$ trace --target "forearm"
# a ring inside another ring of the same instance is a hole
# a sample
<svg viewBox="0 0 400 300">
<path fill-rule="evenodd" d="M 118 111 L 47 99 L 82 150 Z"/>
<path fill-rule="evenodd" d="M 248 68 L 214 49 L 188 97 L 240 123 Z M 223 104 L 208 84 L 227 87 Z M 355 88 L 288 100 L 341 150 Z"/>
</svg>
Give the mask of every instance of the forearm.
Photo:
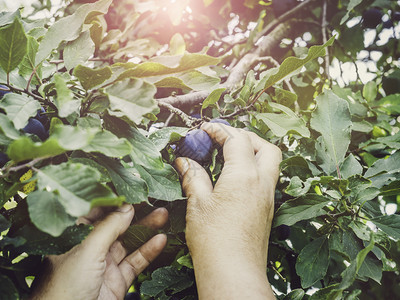
<svg viewBox="0 0 400 300">
<path fill-rule="evenodd" d="M 262 258 L 265 255 L 259 255 L 249 252 L 246 248 L 246 246 L 234 245 L 227 243 L 223 245 L 210 242 L 204 244 L 204 248 L 197 253 L 192 254 L 199 299 L 263 299 L 275 299 L 266 275 L 266 265 Z"/>
</svg>

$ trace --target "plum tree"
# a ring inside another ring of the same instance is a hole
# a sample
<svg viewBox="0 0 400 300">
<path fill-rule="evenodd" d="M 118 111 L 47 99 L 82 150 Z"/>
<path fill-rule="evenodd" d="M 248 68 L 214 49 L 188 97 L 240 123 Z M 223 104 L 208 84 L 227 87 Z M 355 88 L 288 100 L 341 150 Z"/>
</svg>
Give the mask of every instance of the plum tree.
<svg viewBox="0 0 400 300">
<path fill-rule="evenodd" d="M 177 155 L 187 157 L 196 161 L 200 163 L 203 163 L 210 159 L 212 146 L 213 144 L 211 139 L 207 133 L 203 130 L 199 129 L 196 129 L 191 131 L 182 139 L 177 148 Z"/>
<path fill-rule="evenodd" d="M 363 26 L 366 28 L 374 28 L 381 23 L 383 14 L 381 10 L 377 8 L 374 7 L 364 11 L 362 15 L 363 19 Z"/>
</svg>

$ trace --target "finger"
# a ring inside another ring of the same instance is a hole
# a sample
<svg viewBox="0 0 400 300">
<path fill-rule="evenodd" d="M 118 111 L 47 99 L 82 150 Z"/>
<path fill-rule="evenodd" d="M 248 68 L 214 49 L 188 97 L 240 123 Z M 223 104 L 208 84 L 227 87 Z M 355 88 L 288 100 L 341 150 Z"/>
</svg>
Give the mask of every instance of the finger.
<svg viewBox="0 0 400 300">
<path fill-rule="evenodd" d="M 217 123 L 204 123 L 201 128 L 207 132 L 211 138 L 222 146 L 223 146 L 223 152 L 225 164 L 224 166 L 232 167 L 233 166 L 239 169 L 245 168 L 246 169 L 255 167 L 256 163 L 255 164 L 254 149 L 250 139 L 246 132 L 240 129 L 235 128 L 227 126 L 223 124 Z"/>
<path fill-rule="evenodd" d="M 132 204 L 125 204 L 119 208 L 111 213 L 96 225 L 93 230 L 85 240 L 85 245 L 84 249 L 88 251 L 93 253 L 93 255 L 98 255 L 101 257 L 105 257 L 114 241 L 124 232 L 126 231 L 130 224 L 134 215 L 134 210 Z"/>
<path fill-rule="evenodd" d="M 248 131 L 247 133 L 251 140 L 254 150 L 255 148 L 256 155 L 257 167 L 260 173 L 263 177 L 268 176 L 272 176 L 277 179 L 279 175 L 279 165 L 282 159 L 282 154 L 280 149 L 276 146 L 266 141 L 254 133 Z"/>
<path fill-rule="evenodd" d="M 121 273 L 125 280 L 127 287 L 131 285 L 132 281 L 161 253 L 167 242 L 167 237 L 163 234 L 158 234 L 152 238 L 134 252 L 128 256 L 121 262 L 119 266 Z"/>
<path fill-rule="evenodd" d="M 163 227 L 166 223 L 168 219 L 168 212 L 166 208 L 157 208 L 157 209 L 153 211 L 145 217 L 137 222 L 136 224 L 143 225 L 152 229 L 157 229 Z"/>
<path fill-rule="evenodd" d="M 79 217 L 77 221 L 77 224 L 92 224 L 99 220 L 104 216 L 106 212 L 104 207 L 95 207 L 90 210 L 90 212 L 85 216 Z"/>
<path fill-rule="evenodd" d="M 175 160 L 175 166 L 177 170 L 181 177 L 182 187 L 183 191 L 189 199 L 194 197 L 197 199 L 206 199 L 212 194 L 213 188 L 210 178 L 205 169 L 196 162 L 190 159 L 182 157 L 180 157 Z"/>
<path fill-rule="evenodd" d="M 109 252 L 113 260 L 117 265 L 125 258 L 127 254 L 127 250 L 125 248 L 119 240 L 116 240 L 111 246 Z"/>
</svg>

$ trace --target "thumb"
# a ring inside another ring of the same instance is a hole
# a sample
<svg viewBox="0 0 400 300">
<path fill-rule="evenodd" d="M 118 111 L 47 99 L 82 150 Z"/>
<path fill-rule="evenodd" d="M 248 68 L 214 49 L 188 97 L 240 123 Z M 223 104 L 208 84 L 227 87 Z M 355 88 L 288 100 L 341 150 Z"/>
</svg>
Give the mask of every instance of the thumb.
<svg viewBox="0 0 400 300">
<path fill-rule="evenodd" d="M 183 191 L 189 199 L 189 201 L 195 200 L 200 200 L 207 199 L 211 194 L 213 190 L 213 187 L 209 176 L 203 167 L 196 162 L 192 160 L 187 158 L 180 157 L 175 160 L 175 166 L 181 177 L 182 187 Z"/>
<path fill-rule="evenodd" d="M 86 250 L 93 254 L 94 253 L 105 257 L 109 250 L 111 246 L 120 235 L 126 231 L 130 224 L 133 218 L 134 214 L 134 210 L 132 204 L 125 204 L 110 214 L 97 224 L 95 226 L 93 230 L 84 241 L 86 244 Z"/>
</svg>

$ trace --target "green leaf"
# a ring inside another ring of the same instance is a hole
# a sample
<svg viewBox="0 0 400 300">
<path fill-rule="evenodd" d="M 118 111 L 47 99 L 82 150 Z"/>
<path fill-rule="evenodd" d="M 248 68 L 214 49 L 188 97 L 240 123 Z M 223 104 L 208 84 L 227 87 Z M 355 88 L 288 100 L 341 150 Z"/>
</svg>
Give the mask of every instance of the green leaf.
<svg viewBox="0 0 400 300">
<path fill-rule="evenodd" d="M 154 76 L 166 75 L 178 73 L 195 69 L 200 67 L 214 65 L 218 64 L 221 59 L 213 57 L 207 55 L 194 53 L 185 53 L 184 55 L 170 56 L 161 56 L 153 59 L 153 61 L 149 61 L 135 66 L 119 75 L 117 80 L 121 80 L 134 77 L 138 78 Z"/>
<path fill-rule="evenodd" d="M 18 139 L 21 135 L 18 130 L 16 130 L 13 124 L 7 116 L 3 114 L 0 114 L 0 128 L 1 132 L 3 132 L 5 136 L 12 140 Z"/>
<path fill-rule="evenodd" d="M 176 33 L 171 37 L 170 44 L 170 53 L 173 55 L 183 55 L 186 49 L 185 41 L 181 34 L 180 33 Z"/>
<path fill-rule="evenodd" d="M 271 107 L 281 110 L 284 114 L 268 113 L 259 113 L 255 115 L 255 117 L 265 123 L 277 137 L 281 137 L 285 136 L 288 132 L 293 131 L 298 133 L 304 137 L 310 137 L 310 133 L 303 119 L 299 118 L 295 113 L 288 108 L 282 105 L 275 103 L 269 103 Z"/>
<path fill-rule="evenodd" d="M 183 127 L 175 127 L 171 126 L 173 127 L 166 127 L 158 130 L 152 133 L 149 137 L 149 138 L 153 143 L 156 147 L 158 151 L 160 151 L 166 147 L 168 143 L 172 143 L 177 141 L 182 137 L 186 135 L 186 134 L 189 130 L 189 128 Z"/>
<path fill-rule="evenodd" d="M 139 173 L 141 178 L 145 180 L 149 188 L 149 192 L 148 196 L 159 200 L 172 201 L 177 200 L 183 198 L 180 184 L 179 177 L 174 168 L 170 165 L 166 164 L 163 169 L 158 169 L 142 167 L 138 165 L 135 166 Z"/>
<path fill-rule="evenodd" d="M 124 138 L 119 138 L 110 132 L 108 131 L 102 131 L 97 133 L 91 141 L 86 146 L 81 148 L 84 152 L 99 152 L 108 156 L 113 157 L 121 157 L 131 153 L 132 147 L 130 143 Z"/>
<path fill-rule="evenodd" d="M 91 202 L 102 201 L 103 203 L 105 199 L 113 199 L 118 197 L 107 188 L 99 183 L 100 175 L 97 169 L 85 165 L 68 162 L 58 165 L 50 165 L 39 170 L 37 175 L 38 179 L 38 189 L 56 193 L 59 195 L 59 201 L 69 215 L 76 217 L 82 216 L 88 213 L 92 205 Z"/>
<path fill-rule="evenodd" d="M 66 252 L 86 238 L 86 237 L 90 232 L 93 226 L 83 225 L 75 225 L 67 228 L 63 233 L 63 234 L 57 237 L 53 237 L 46 233 L 40 231 L 33 226 L 26 225 L 20 229 L 15 234 L 22 237 L 27 240 L 25 244 L 17 248 L 18 251 L 25 252 L 29 254 L 38 255 L 57 255 L 62 254 Z"/>
<path fill-rule="evenodd" d="M 159 109 L 154 98 L 153 98 L 156 92 L 156 88 L 152 85 L 140 79 L 126 79 L 116 83 L 105 90 L 107 94 L 110 102 L 110 107 L 109 114 L 119 117 L 125 116 L 135 123 L 140 124 L 145 114 L 158 113 Z"/>
<path fill-rule="evenodd" d="M 192 90 L 197 91 L 210 89 L 216 86 L 220 81 L 219 77 L 209 75 L 204 73 L 197 70 L 192 70 L 184 72 L 175 74 L 172 76 L 168 76 L 166 77 L 162 76 L 148 77 L 145 79 L 149 82 L 154 83 L 155 86 L 159 88 L 177 88 L 185 90 Z"/>
<path fill-rule="evenodd" d="M 75 99 L 71 90 L 67 85 L 65 81 L 61 75 L 55 73 L 54 78 L 55 87 L 57 92 L 57 95 L 55 103 L 58 109 L 58 113 L 61 118 L 65 118 L 74 113 L 79 113 L 80 101 Z"/>
<path fill-rule="evenodd" d="M 50 55 L 53 49 L 57 48 L 62 41 L 66 41 L 68 42 L 77 39 L 83 30 L 83 24 L 88 15 L 99 14 L 105 14 L 108 10 L 108 8 L 112 2 L 112 0 L 101 0 L 94 3 L 84 4 L 77 8 L 75 12 L 71 15 L 61 18 L 51 26 L 40 43 L 37 55 L 36 56 L 36 64 L 40 63 Z"/>
<path fill-rule="evenodd" d="M 400 172 L 400 151 L 397 151 L 389 157 L 385 159 L 380 159 L 373 164 L 366 172 L 364 176 L 368 178 L 378 175 L 381 173 L 385 173 L 392 174 L 398 172 Z"/>
<path fill-rule="evenodd" d="M 37 112 L 41 107 L 39 102 L 30 98 L 26 96 L 13 93 L 7 93 L 0 101 L 0 108 L 3 108 L 6 112 L 8 117 L 13 123 L 16 129 L 22 129 L 27 125 L 29 118 L 35 116 Z"/>
<path fill-rule="evenodd" d="M 7 73 L 9 73 L 17 67 L 23 59 L 27 51 L 27 38 L 23 27 L 19 19 L 15 18 L 13 23 L 4 27 L 0 28 L 0 65 L 3 70 Z"/>
<path fill-rule="evenodd" d="M 344 100 L 340 98 L 330 91 L 326 91 L 325 93 L 320 95 L 316 98 L 317 106 L 316 110 L 312 114 L 310 124 L 313 129 L 321 133 L 324 147 L 326 148 L 326 155 L 331 158 L 334 165 L 329 167 L 329 170 L 336 169 L 343 161 L 350 143 L 350 136 L 352 123 L 348 103 Z"/>
<path fill-rule="evenodd" d="M 372 222 L 380 229 L 397 241 L 400 240 L 400 215 L 393 214 L 395 215 L 390 215 L 382 216 L 371 219 L 371 223 Z"/>
<path fill-rule="evenodd" d="M 367 247 L 363 249 L 358 253 L 356 258 L 351 262 L 350 266 L 346 268 L 346 270 L 342 272 L 342 281 L 338 288 L 342 290 L 346 289 L 351 286 L 355 279 L 356 279 L 356 275 L 364 261 L 367 255 L 373 248 L 375 243 L 373 238 L 372 238 L 370 243 Z"/>
<path fill-rule="evenodd" d="M 155 230 L 145 226 L 141 225 L 131 225 L 119 239 L 121 240 L 128 253 L 132 252 L 136 250 L 153 237 L 157 232 Z"/>
<path fill-rule="evenodd" d="M 218 102 L 222 94 L 226 89 L 227 88 L 220 88 L 212 91 L 208 97 L 203 101 L 202 106 L 202 110 Z"/>
<path fill-rule="evenodd" d="M 187 254 L 178 258 L 177 261 L 181 266 L 184 266 L 190 269 L 194 269 L 192 259 L 190 255 L 190 253 Z"/>
<path fill-rule="evenodd" d="M 329 253 L 328 240 L 326 236 L 324 236 L 314 240 L 303 248 L 298 257 L 296 263 L 296 273 L 300 276 L 301 280 L 301 284 L 304 289 L 311 286 L 316 282 L 324 277 L 328 269 L 329 261 Z"/>
<path fill-rule="evenodd" d="M 275 68 L 273 74 L 269 73 L 267 75 L 267 79 L 262 79 L 262 81 L 265 80 L 264 89 L 266 89 L 283 79 L 291 73 L 299 69 L 312 60 L 318 57 L 325 55 L 325 47 L 332 45 L 335 39 L 335 36 L 332 36 L 324 45 L 318 46 L 311 46 L 306 57 L 302 59 L 295 57 L 289 57 L 284 60 L 279 68 Z"/>
<path fill-rule="evenodd" d="M 129 141 L 132 146 L 131 149 L 130 156 L 132 160 L 136 165 L 140 165 L 151 168 L 163 169 L 164 165 L 159 150 L 155 146 L 152 141 L 144 136 L 139 130 L 120 119 L 113 117 L 105 116 L 105 123 L 106 127 L 119 137 L 125 138 Z"/>
<path fill-rule="evenodd" d="M 126 197 L 126 203 L 136 204 L 148 201 L 147 197 L 148 193 L 148 188 L 144 180 L 134 175 L 133 170 L 125 169 L 119 161 L 113 160 L 107 157 L 103 156 L 97 156 L 97 162 L 107 168 L 113 183 L 118 194 Z"/>
<path fill-rule="evenodd" d="M 181 270 L 179 271 L 175 268 L 171 266 L 167 266 L 156 270 L 152 273 L 152 278 L 150 281 L 146 281 L 142 283 L 140 290 L 141 293 L 150 296 L 155 297 L 164 291 L 168 291 L 170 290 L 172 294 L 174 294 L 184 290 L 192 286 L 193 284 L 193 280 L 189 274 L 188 270 L 183 271 Z"/>
<path fill-rule="evenodd" d="M 348 20 L 350 12 L 358 5 L 363 1 L 361 0 L 350 0 L 350 3 L 348 4 L 346 13 L 342 18 L 340 22 L 340 26 L 341 25 Z"/>
<path fill-rule="evenodd" d="M 387 185 L 381 188 L 380 193 L 380 195 L 385 196 L 395 196 L 400 195 L 400 181 L 398 180 L 399 181 L 394 181 Z"/>
<path fill-rule="evenodd" d="M 379 107 L 379 110 L 391 115 L 399 115 L 400 113 L 400 94 L 393 94 L 383 98 L 377 102 L 377 106 Z"/>
<path fill-rule="evenodd" d="M 284 300 L 302 300 L 305 294 L 305 291 L 301 289 L 297 289 L 293 290 L 282 299 Z"/>
<path fill-rule="evenodd" d="M 308 195 L 287 201 L 283 204 L 281 206 L 276 213 L 273 226 L 274 227 L 284 224 L 289 226 L 293 225 L 299 221 L 304 220 L 310 219 L 318 216 L 326 214 L 326 212 L 323 208 L 331 202 L 331 200 L 319 195 L 313 194 L 306 194 Z"/>
<path fill-rule="evenodd" d="M 27 52 L 24 58 L 18 67 L 19 73 L 22 76 L 29 76 L 34 72 L 36 73 L 35 74 L 33 78 L 33 82 L 40 83 L 41 78 L 42 74 L 42 70 L 40 66 L 35 69 L 36 64 L 35 63 L 35 59 L 39 44 L 36 40 L 36 39 L 31 36 L 28 36 L 28 39 Z"/>
<path fill-rule="evenodd" d="M 354 156 L 353 154 L 350 154 L 344 161 L 340 168 L 340 172 L 343 178 L 345 179 L 350 177 L 354 175 L 361 175 L 363 170 L 362 166 Z"/>
<path fill-rule="evenodd" d="M 107 66 L 103 68 L 95 69 L 89 68 L 81 65 L 77 65 L 73 71 L 73 75 L 77 77 L 80 82 L 82 86 L 85 90 L 89 90 L 103 83 L 108 79 L 110 78 L 112 74 L 112 69 L 108 66 Z"/>
<path fill-rule="evenodd" d="M 0 296 L 1 294 L 3 300 L 14 300 L 19 299 L 19 294 L 13 283 L 9 277 L 5 275 L 1 274 L 0 275 Z"/>
<path fill-rule="evenodd" d="M 370 81 L 366 83 L 363 88 L 363 96 L 366 100 L 370 102 L 374 101 L 376 97 L 378 92 L 378 88 L 376 83 L 374 81 Z"/>
<path fill-rule="evenodd" d="M 95 46 L 90 36 L 90 31 L 85 31 L 80 34 L 78 38 L 72 41 L 68 42 L 64 49 L 64 63 L 67 70 L 70 70 L 76 66 L 84 63 L 92 56 L 95 49 Z"/>
<path fill-rule="evenodd" d="M 50 193 L 46 191 L 34 191 L 28 195 L 27 199 L 30 218 L 37 228 L 55 237 L 60 236 L 65 229 L 70 226 L 74 225 L 75 219 L 69 216 L 66 212 L 64 208 L 59 201 L 57 196 L 53 193 Z"/>
</svg>

